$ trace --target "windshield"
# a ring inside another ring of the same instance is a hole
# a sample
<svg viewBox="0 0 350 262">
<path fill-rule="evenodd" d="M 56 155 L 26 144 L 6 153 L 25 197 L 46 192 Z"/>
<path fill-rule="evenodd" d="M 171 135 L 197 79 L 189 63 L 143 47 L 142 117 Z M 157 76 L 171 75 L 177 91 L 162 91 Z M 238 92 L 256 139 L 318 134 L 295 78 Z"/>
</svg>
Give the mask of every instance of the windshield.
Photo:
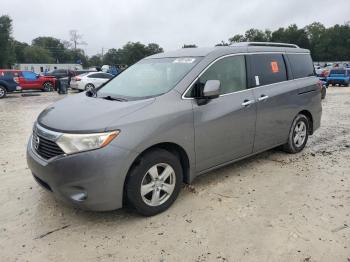
<svg viewBox="0 0 350 262">
<path fill-rule="evenodd" d="M 132 66 L 120 74 L 97 91 L 97 97 L 104 97 L 108 96 L 129 99 L 139 99 L 157 96 L 165 93 L 174 88 L 177 83 L 199 62 L 200 58 L 186 57 L 179 58 L 144 59 Z"/>
</svg>

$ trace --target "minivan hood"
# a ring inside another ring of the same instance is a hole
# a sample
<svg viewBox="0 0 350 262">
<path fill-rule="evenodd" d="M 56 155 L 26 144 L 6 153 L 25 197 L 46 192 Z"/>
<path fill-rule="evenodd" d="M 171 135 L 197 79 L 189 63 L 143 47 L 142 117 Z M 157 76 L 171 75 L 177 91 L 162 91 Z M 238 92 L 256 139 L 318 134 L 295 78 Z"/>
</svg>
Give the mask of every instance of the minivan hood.
<svg viewBox="0 0 350 262">
<path fill-rule="evenodd" d="M 83 93 L 81 94 L 73 95 L 57 102 L 50 106 L 40 113 L 37 122 L 42 126 L 51 130 L 59 132 L 76 133 L 81 133 L 102 132 L 110 130 L 110 126 L 116 126 L 116 121 L 119 119 L 145 107 L 153 103 L 154 98 L 143 100 L 129 101 L 125 102 L 105 100 L 106 99 L 89 97 Z"/>
</svg>

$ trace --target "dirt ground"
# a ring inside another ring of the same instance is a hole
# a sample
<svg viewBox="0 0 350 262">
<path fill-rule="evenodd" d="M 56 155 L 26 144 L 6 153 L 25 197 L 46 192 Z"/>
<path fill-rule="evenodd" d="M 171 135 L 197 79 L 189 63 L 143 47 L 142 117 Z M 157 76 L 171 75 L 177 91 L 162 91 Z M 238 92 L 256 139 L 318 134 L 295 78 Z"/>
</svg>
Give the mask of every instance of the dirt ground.
<svg viewBox="0 0 350 262">
<path fill-rule="evenodd" d="M 184 188 L 175 204 L 167 211 L 154 217 L 145 218 L 124 210 L 101 213 L 88 212 L 75 209 L 55 200 L 52 195 L 39 187 L 32 178 L 25 159 L 25 148 L 33 123 L 40 111 L 53 102 L 63 97 L 53 93 L 39 93 L 41 96 L 23 97 L 18 93 L 0 101 L 0 261 L 339 261 L 350 262 L 350 88 L 340 87 L 330 87 L 326 98 L 323 102 L 323 112 L 322 127 L 311 137 L 305 150 L 297 155 L 289 155 L 277 150 L 272 150 L 224 168 L 214 171 L 195 180 L 192 186 Z"/>
</svg>

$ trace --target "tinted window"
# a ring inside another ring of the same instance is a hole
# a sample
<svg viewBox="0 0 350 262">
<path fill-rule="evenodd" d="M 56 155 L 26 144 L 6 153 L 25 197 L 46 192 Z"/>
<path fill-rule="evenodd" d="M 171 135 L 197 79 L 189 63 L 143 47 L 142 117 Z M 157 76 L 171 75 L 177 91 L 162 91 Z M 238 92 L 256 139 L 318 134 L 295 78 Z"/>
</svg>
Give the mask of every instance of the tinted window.
<svg viewBox="0 0 350 262">
<path fill-rule="evenodd" d="M 287 79 L 287 76 L 285 62 L 282 54 L 258 54 L 254 55 L 251 55 L 250 59 L 251 63 L 252 77 L 252 82 L 254 86 L 264 85 L 276 83 L 288 80 Z"/>
<path fill-rule="evenodd" d="M 109 74 L 100 74 L 103 76 L 101 78 L 107 79 L 111 79 L 113 76 Z"/>
<path fill-rule="evenodd" d="M 27 80 L 33 80 L 37 79 L 37 75 L 35 73 L 28 71 L 23 71 L 22 73 L 23 77 Z"/>
<path fill-rule="evenodd" d="M 219 80 L 221 84 L 221 94 L 225 94 L 234 92 L 246 89 L 246 75 L 245 56 L 233 56 L 231 57 L 227 57 L 222 59 L 218 61 L 206 70 L 203 75 L 199 79 L 196 88 L 203 88 L 207 80 Z"/>
<path fill-rule="evenodd" d="M 347 72 L 344 70 L 331 70 L 330 73 L 330 75 L 335 74 L 341 74 L 343 75 Z"/>
<path fill-rule="evenodd" d="M 6 72 L 7 71 L 3 72 L 4 79 L 5 78 L 11 78 L 15 77 L 15 76 L 14 72 L 10 72 L 8 71 Z"/>
<path fill-rule="evenodd" d="M 89 78 L 100 78 L 99 75 L 101 74 L 97 73 L 96 74 L 92 74 L 87 76 Z"/>
<path fill-rule="evenodd" d="M 308 54 L 288 54 L 288 59 L 291 65 L 291 69 L 293 74 L 294 79 L 299 78 L 307 77 L 315 75 L 314 70 L 313 63 L 310 55 Z"/>
</svg>

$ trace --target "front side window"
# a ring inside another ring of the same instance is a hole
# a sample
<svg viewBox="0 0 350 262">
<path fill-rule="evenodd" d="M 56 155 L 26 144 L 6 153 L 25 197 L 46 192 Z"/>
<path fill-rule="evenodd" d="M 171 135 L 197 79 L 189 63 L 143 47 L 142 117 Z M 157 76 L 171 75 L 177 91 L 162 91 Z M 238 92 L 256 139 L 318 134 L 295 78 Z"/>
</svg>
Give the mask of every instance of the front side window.
<svg viewBox="0 0 350 262">
<path fill-rule="evenodd" d="M 237 56 L 232 56 L 223 58 L 219 60 L 212 65 L 201 75 L 196 83 L 186 97 L 200 97 L 205 84 L 209 80 L 220 80 L 220 94 L 227 94 L 247 89 L 246 66 L 245 57 L 242 55 Z"/>
<path fill-rule="evenodd" d="M 142 60 L 127 69 L 118 75 L 112 80 L 98 90 L 97 95 L 99 97 L 103 97 L 107 96 L 123 98 L 131 100 L 147 98 L 157 96 L 166 93 L 176 86 L 176 85 L 201 59 L 201 57 L 178 57 L 176 58 L 166 58 L 148 59 Z"/>
</svg>

